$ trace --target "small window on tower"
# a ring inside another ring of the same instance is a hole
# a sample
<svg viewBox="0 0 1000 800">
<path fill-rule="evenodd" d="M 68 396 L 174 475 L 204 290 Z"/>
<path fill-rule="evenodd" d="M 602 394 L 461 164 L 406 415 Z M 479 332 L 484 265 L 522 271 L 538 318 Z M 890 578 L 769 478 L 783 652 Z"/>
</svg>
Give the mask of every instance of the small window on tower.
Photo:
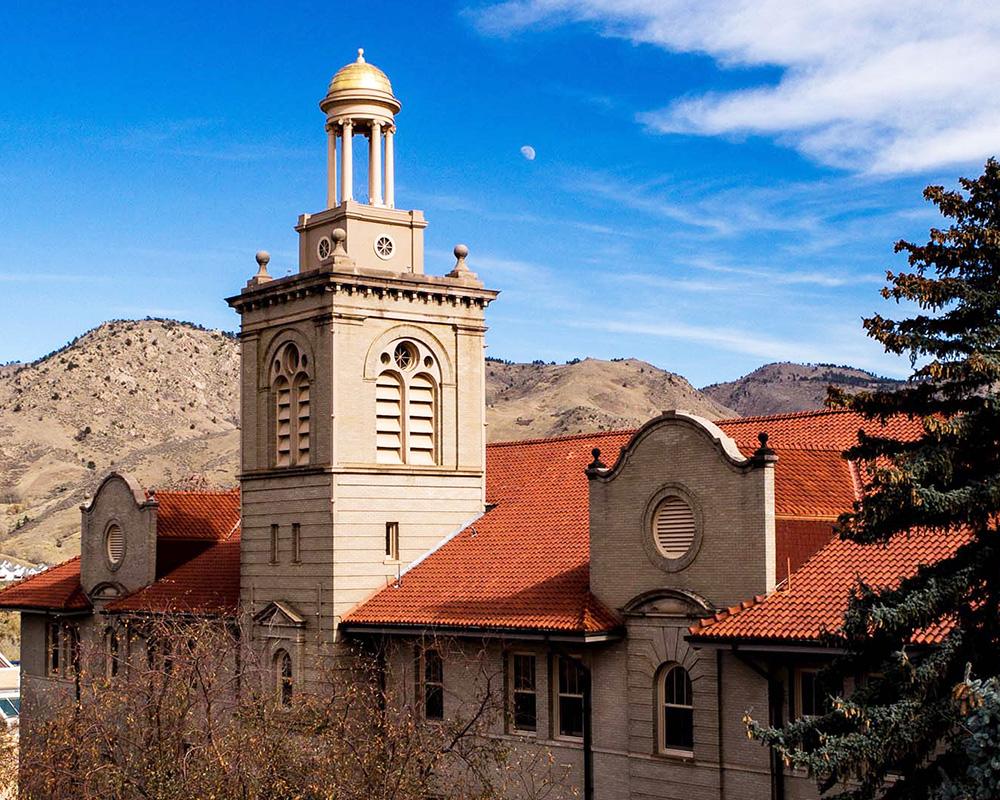
<svg viewBox="0 0 1000 800">
<path fill-rule="evenodd" d="M 387 559 L 392 560 L 399 560 L 399 522 L 387 522 L 385 528 L 385 554 Z"/>
<path fill-rule="evenodd" d="M 301 527 L 300 523 L 293 523 L 291 527 L 292 535 L 292 563 L 301 563 Z"/>
<path fill-rule="evenodd" d="M 273 523 L 270 527 L 270 558 L 269 560 L 271 564 L 277 564 L 279 560 L 279 526 Z"/>
</svg>

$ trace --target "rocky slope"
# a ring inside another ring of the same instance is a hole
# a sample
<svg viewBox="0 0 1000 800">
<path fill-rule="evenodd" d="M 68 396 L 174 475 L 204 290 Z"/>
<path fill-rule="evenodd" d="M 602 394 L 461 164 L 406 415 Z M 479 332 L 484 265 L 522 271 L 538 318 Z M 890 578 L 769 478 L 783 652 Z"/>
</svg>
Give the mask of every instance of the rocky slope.
<svg viewBox="0 0 1000 800">
<path fill-rule="evenodd" d="M 811 365 L 782 362 L 765 365 L 734 381 L 705 386 L 701 391 L 718 402 L 735 410 L 742 416 L 783 413 L 822 408 L 830 385 L 850 391 L 866 389 L 889 388 L 901 385 L 897 382 L 860 369 L 825 364 Z"/>
<path fill-rule="evenodd" d="M 634 427 L 667 409 L 686 409 L 711 419 L 736 415 L 731 409 L 699 392 L 684 378 L 635 359 L 608 361 L 588 358 L 574 363 L 562 364 L 487 362 L 487 415 L 490 439 L 495 441 L 564 435 L 588 431 Z"/>
<path fill-rule="evenodd" d="M 66 347 L 37 362 L 7 369 L 0 380 L 0 555 L 35 562 L 57 562 L 78 553 L 79 506 L 101 476 L 113 467 L 133 471 L 145 485 L 165 486 L 183 480 L 194 472 L 214 483 L 231 484 L 235 481 L 238 440 L 237 396 L 238 353 L 235 341 L 226 335 L 173 321 L 111 322 L 90 331 Z"/>
</svg>

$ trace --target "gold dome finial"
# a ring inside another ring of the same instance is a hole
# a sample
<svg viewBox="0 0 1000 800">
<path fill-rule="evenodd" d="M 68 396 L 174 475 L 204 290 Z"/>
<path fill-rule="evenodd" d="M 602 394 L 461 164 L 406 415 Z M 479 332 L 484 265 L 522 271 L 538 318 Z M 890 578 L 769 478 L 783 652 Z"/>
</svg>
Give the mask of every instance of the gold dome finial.
<svg viewBox="0 0 1000 800">
<path fill-rule="evenodd" d="M 364 57 L 364 48 L 358 48 L 358 54 L 357 63 L 366 63 Z"/>
</svg>

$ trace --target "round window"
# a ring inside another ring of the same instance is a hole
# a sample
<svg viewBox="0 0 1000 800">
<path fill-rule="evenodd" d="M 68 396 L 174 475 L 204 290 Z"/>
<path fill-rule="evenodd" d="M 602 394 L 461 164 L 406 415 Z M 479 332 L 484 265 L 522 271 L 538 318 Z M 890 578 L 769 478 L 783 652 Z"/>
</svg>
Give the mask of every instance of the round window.
<svg viewBox="0 0 1000 800">
<path fill-rule="evenodd" d="M 322 237 L 319 241 L 317 247 L 317 253 L 320 260 L 325 260 L 332 254 L 332 245 L 331 240 L 327 237 Z"/>
<path fill-rule="evenodd" d="M 377 238 L 374 243 L 374 248 L 377 256 L 385 261 L 393 257 L 395 247 L 392 238 L 387 235 L 382 235 Z"/>
<path fill-rule="evenodd" d="M 400 342 L 393 351 L 393 360 L 398 368 L 402 370 L 406 370 L 412 367 L 416 362 L 417 356 L 415 348 L 410 342 Z"/>
<path fill-rule="evenodd" d="M 113 567 L 117 567 L 122 562 L 125 552 L 125 539 L 124 534 L 120 526 L 116 524 L 111 524 L 108 528 L 105 536 L 106 542 L 107 556 L 110 563 Z"/>
<path fill-rule="evenodd" d="M 673 560 L 678 559 L 687 554 L 694 542 L 696 532 L 695 519 L 691 508 L 685 500 L 678 496 L 667 496 L 657 507 L 652 518 L 652 536 L 657 549 L 664 558 Z"/>
</svg>

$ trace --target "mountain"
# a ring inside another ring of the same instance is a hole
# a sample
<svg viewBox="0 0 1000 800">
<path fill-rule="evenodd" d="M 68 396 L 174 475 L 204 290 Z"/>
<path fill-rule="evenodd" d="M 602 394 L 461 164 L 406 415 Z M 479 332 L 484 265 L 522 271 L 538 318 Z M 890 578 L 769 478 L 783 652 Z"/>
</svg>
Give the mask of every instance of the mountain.
<svg viewBox="0 0 1000 800">
<path fill-rule="evenodd" d="M 784 413 L 822 408 L 830 385 L 849 391 L 858 391 L 864 389 L 890 389 L 902 383 L 851 367 L 826 364 L 801 364 L 781 362 L 765 365 L 734 381 L 712 384 L 699 390 L 716 401 L 735 410 L 744 416 Z"/>
<path fill-rule="evenodd" d="M 170 320 L 112 321 L 90 331 L 59 350 L 31 364 L 11 364 L 0 368 L 0 556 L 35 563 L 54 563 L 75 555 L 79 549 L 79 506 L 110 468 L 133 472 L 143 485 L 161 488 L 194 483 L 226 486 L 236 482 L 239 434 L 238 397 L 239 347 L 233 336 Z M 729 408 L 699 393 L 683 378 L 638 360 L 606 361 L 587 359 L 567 364 L 518 364 L 490 360 L 487 364 L 487 415 L 491 440 L 519 439 L 636 426 L 667 408 L 684 408 L 711 418 L 735 415 Z"/>
<path fill-rule="evenodd" d="M 237 467 L 238 433 L 237 395 L 239 359 L 237 342 L 230 336 L 171 321 L 115 321 L 91 330 L 65 347 L 31 364 L 13 365 L 0 373 L 0 556 L 47 563 L 63 560 L 79 552 L 79 506 L 104 474 L 112 468 L 131 470 L 143 484 L 162 487 L 178 483 L 194 473 L 211 483 L 234 484 Z"/>
<path fill-rule="evenodd" d="M 710 419 L 735 416 L 733 410 L 699 392 L 683 377 L 660 369 L 644 361 L 628 359 L 610 361 L 589 358 L 560 365 L 537 362 L 526 364 L 489 360 L 486 365 L 486 397 L 490 439 L 496 441 L 555 436 L 591 431 L 635 427 L 668 409 L 685 409 Z"/>
</svg>

